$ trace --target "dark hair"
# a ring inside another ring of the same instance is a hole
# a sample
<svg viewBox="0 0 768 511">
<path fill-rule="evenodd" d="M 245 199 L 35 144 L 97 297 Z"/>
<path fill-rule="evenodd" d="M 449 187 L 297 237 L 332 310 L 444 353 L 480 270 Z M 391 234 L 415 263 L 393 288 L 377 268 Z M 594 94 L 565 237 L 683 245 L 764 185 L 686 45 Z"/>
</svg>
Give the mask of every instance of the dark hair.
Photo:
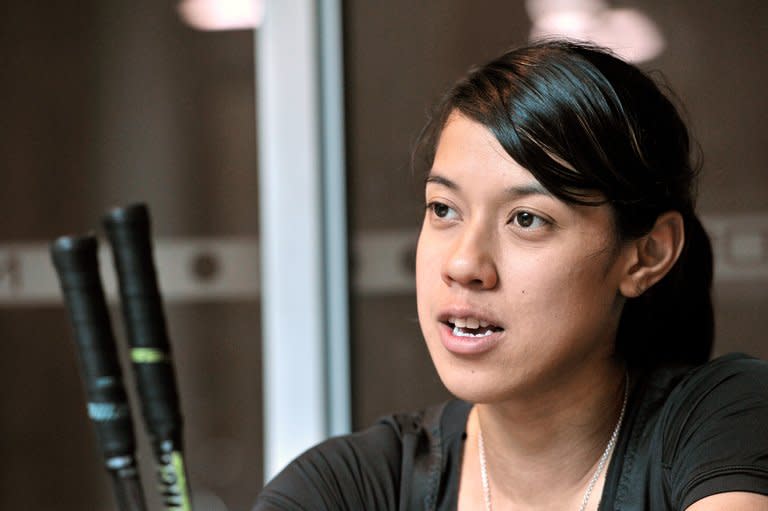
<svg viewBox="0 0 768 511">
<path fill-rule="evenodd" d="M 563 41 L 549 41 L 509 51 L 486 65 L 473 69 L 445 95 L 422 133 L 416 149 L 414 162 L 432 165 L 439 136 L 450 114 L 456 111 L 490 129 L 507 153 L 558 198 L 570 203 L 593 205 L 608 203 L 614 209 L 617 234 L 622 241 L 648 234 L 660 214 L 672 210 L 678 211 L 684 219 L 685 241 L 681 256 L 668 274 L 640 297 L 627 300 L 620 320 L 616 350 L 631 366 L 654 366 L 666 363 L 701 364 L 709 358 L 713 340 L 714 321 L 711 298 L 712 260 L 710 241 L 694 211 L 698 168 L 691 163 L 689 132 L 673 104 L 646 74 L 602 49 L 585 44 Z M 604 200 L 596 200 L 596 191 Z"/>
</svg>

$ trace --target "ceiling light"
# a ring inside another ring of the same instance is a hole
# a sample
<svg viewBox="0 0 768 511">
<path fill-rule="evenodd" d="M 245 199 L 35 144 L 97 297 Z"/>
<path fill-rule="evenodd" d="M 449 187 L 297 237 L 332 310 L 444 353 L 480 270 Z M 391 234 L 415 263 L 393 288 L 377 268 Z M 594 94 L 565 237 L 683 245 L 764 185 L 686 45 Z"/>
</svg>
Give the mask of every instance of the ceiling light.
<svg viewBox="0 0 768 511">
<path fill-rule="evenodd" d="M 178 6 L 179 13 L 184 22 L 196 29 L 207 31 L 238 30 L 253 29 L 259 25 L 263 16 L 263 1 L 255 0 L 183 0 Z"/>
<path fill-rule="evenodd" d="M 533 23 L 530 35 L 530 40 L 536 40 L 553 37 L 561 37 L 590 42 L 609 48 L 626 60 L 633 62 L 647 61 L 659 55 L 664 50 L 664 39 L 656 25 L 648 16 L 636 9 L 624 8 L 610 8 L 604 0 L 528 0 L 526 6 Z"/>
</svg>

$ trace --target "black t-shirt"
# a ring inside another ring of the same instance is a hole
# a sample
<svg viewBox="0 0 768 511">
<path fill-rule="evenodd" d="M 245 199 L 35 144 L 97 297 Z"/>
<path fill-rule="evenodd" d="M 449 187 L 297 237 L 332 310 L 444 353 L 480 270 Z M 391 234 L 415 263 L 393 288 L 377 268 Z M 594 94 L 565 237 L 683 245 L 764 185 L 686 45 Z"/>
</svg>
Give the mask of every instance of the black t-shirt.
<svg viewBox="0 0 768 511">
<path fill-rule="evenodd" d="M 652 371 L 637 377 L 629 399 L 627 413 L 607 475 L 599 511 L 620 510 L 681 510 L 705 496 L 728 491 L 745 491 L 768 495 L 768 363 L 741 355 L 728 355 L 697 368 L 669 368 Z M 455 510 L 466 424 L 471 405 L 460 401 L 451 402 L 419 412 L 389 416 L 365 431 L 331 439 L 302 454 L 265 487 L 256 503 L 255 511 L 278 510 Z"/>
</svg>

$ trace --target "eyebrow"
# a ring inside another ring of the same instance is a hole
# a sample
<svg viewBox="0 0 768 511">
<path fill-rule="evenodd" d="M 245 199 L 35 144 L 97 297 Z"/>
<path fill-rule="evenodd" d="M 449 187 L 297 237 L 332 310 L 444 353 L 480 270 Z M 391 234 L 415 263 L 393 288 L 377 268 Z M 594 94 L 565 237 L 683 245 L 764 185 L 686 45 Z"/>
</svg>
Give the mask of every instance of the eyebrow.
<svg viewBox="0 0 768 511">
<path fill-rule="evenodd" d="M 534 195 L 542 195 L 550 197 L 554 197 L 554 195 L 539 183 L 535 181 L 524 185 L 512 186 L 506 188 L 505 191 L 509 195 L 517 197 L 524 197 Z M 444 186 L 452 190 L 458 191 L 460 188 L 456 183 L 442 176 L 434 174 L 430 174 L 425 180 L 425 184 L 432 183 Z"/>
</svg>

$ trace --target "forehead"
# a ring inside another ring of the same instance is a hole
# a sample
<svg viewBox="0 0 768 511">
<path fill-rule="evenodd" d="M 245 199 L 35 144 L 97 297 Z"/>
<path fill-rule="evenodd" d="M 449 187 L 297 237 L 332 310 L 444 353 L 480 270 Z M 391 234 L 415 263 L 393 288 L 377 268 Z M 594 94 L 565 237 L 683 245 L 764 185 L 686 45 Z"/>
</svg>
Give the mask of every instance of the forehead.
<svg viewBox="0 0 768 511">
<path fill-rule="evenodd" d="M 537 177 L 541 170 L 535 175 L 516 161 L 502 146 L 493 133 L 484 125 L 454 110 L 448 117 L 437 140 L 433 162 L 428 177 L 437 173 L 455 172 L 457 176 L 465 174 L 471 175 L 475 179 L 511 179 L 528 182 L 527 186 L 537 186 L 551 196 L 567 204 L 593 207 L 605 205 L 612 209 L 605 194 L 599 190 L 579 187 L 570 188 L 563 182 L 563 188 L 557 187 L 564 177 L 555 174 L 546 187 Z M 549 158 L 551 164 L 561 167 L 561 172 L 579 174 L 581 173 L 566 159 L 545 149 L 542 156 L 545 160 Z M 502 170 L 493 176 L 488 170 Z M 547 161 L 541 161 L 540 165 L 546 165 Z M 544 177 L 551 171 L 546 170 Z"/>
<path fill-rule="evenodd" d="M 454 110 L 448 117 L 437 140 L 435 158 L 436 163 L 447 158 L 462 159 L 476 158 L 485 159 L 499 159 L 514 163 L 513 159 L 504 150 L 499 142 L 490 130 L 482 124 L 467 117 Z"/>
<path fill-rule="evenodd" d="M 426 180 L 427 186 L 434 185 L 458 191 L 469 196 L 476 196 L 479 200 L 502 204 L 507 200 L 514 200 L 525 197 L 537 197 L 545 200 L 559 212 L 559 219 L 566 223 L 585 223 L 604 228 L 611 233 L 615 232 L 615 213 L 602 193 L 585 191 L 582 196 L 585 202 L 581 204 L 565 200 L 546 188 L 533 174 L 517 162 L 506 152 L 490 130 L 483 125 L 455 111 L 448 117 L 437 144 L 434 161 Z M 563 166 L 570 167 L 567 162 L 560 162 Z"/>
<path fill-rule="evenodd" d="M 427 183 L 439 184 L 452 188 L 467 185 L 480 185 L 484 184 L 501 189 L 512 186 L 521 187 L 544 194 L 551 195 L 535 178 L 530 172 L 519 164 L 506 152 L 490 130 L 481 124 L 458 113 L 452 113 L 446 122 L 438 140 L 433 164 L 427 177 Z"/>
</svg>

